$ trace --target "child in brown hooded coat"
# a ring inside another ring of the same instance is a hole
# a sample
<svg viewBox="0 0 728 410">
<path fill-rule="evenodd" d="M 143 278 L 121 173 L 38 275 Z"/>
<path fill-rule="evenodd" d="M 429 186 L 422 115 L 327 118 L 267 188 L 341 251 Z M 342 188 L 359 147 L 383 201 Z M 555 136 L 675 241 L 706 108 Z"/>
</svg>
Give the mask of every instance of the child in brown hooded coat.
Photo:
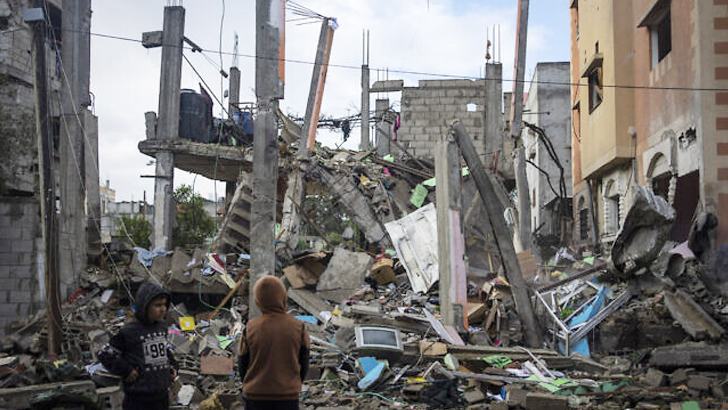
<svg viewBox="0 0 728 410">
<path fill-rule="evenodd" d="M 287 293 L 281 280 L 274 276 L 266 276 L 258 280 L 254 288 L 255 303 L 260 310 L 262 315 L 248 322 L 241 339 L 239 349 L 239 370 L 243 383 L 243 394 L 246 410 L 271 409 L 287 410 L 298 409 L 299 395 L 302 383 L 308 370 L 310 341 L 305 324 L 286 313 Z"/>
</svg>

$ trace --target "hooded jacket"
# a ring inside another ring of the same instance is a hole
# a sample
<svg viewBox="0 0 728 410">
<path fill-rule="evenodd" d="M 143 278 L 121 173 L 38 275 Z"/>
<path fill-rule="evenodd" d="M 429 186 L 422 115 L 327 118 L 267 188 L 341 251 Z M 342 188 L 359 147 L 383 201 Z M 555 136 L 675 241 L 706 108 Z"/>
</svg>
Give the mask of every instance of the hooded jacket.
<svg viewBox="0 0 728 410">
<path fill-rule="evenodd" d="M 254 288 L 254 300 L 262 315 L 248 322 L 239 346 L 239 369 L 243 383 L 243 395 L 247 400 L 276 401 L 298 400 L 301 387 L 308 369 L 310 341 L 304 323 L 287 314 L 286 309 L 287 294 L 283 283 L 276 276 L 266 276 L 258 280 Z"/>
<path fill-rule="evenodd" d="M 136 304 L 135 321 L 125 324 L 120 330 L 103 348 L 98 356 L 100 361 L 108 370 L 124 379 L 135 369 L 138 373 L 137 381 L 130 383 L 124 382 L 124 391 L 138 398 L 142 397 L 152 399 L 165 397 L 171 384 L 171 367 L 176 367 L 176 362 L 169 347 L 166 324 L 162 322 L 150 322 L 146 319 L 148 306 L 153 299 L 162 296 L 166 297 L 168 308 L 170 303 L 171 295 L 164 288 L 146 281 L 139 289 L 136 296 Z"/>
</svg>

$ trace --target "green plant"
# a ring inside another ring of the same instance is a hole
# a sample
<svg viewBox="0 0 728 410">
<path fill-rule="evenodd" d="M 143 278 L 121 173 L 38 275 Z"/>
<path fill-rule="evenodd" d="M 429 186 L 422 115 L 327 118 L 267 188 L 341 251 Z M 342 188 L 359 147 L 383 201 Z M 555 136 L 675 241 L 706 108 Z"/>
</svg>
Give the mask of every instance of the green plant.
<svg viewBox="0 0 728 410">
<path fill-rule="evenodd" d="M 116 223 L 118 235 L 120 235 L 122 239 L 133 246 L 137 246 L 147 249 L 152 245 L 150 239 L 152 232 L 152 224 L 141 215 L 134 215 L 132 216 L 122 216 L 117 219 Z"/>
<path fill-rule="evenodd" d="M 177 226 L 173 232 L 173 246 L 181 246 L 198 245 L 202 244 L 216 232 L 216 225 L 214 220 L 203 208 L 204 200 L 200 195 L 195 193 L 189 185 L 180 185 L 174 192 L 173 196 L 177 207 L 176 218 Z"/>
</svg>

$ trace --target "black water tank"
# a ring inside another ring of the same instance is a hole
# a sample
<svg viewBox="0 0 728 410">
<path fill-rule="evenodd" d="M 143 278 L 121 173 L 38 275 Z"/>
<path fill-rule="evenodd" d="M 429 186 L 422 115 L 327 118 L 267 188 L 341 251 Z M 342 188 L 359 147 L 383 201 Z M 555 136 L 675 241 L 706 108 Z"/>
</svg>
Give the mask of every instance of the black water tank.
<svg viewBox="0 0 728 410">
<path fill-rule="evenodd" d="M 180 99 L 180 115 L 179 134 L 180 138 L 203 143 L 210 143 L 211 114 L 211 108 L 206 98 L 193 90 L 187 89 L 182 89 Z"/>
</svg>

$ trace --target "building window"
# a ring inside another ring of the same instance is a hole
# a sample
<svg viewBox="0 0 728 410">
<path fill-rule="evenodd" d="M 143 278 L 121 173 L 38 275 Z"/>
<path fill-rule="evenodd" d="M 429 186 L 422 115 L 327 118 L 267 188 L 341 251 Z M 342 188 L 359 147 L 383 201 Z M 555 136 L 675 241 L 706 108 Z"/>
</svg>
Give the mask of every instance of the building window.
<svg viewBox="0 0 728 410">
<path fill-rule="evenodd" d="M 655 0 L 653 4 L 639 20 L 638 27 L 644 27 L 649 30 L 650 38 L 650 48 L 651 68 L 655 68 L 670 52 L 672 47 L 671 16 L 671 0 Z"/>
<path fill-rule="evenodd" d="M 620 210 L 619 195 L 615 195 L 607 198 L 609 218 L 608 231 L 610 233 L 615 234 L 619 231 L 620 227 Z"/>
<path fill-rule="evenodd" d="M 657 66 L 659 62 L 663 60 L 671 50 L 671 15 L 669 10 L 663 14 L 656 23 L 650 26 L 651 56 L 651 67 L 653 68 Z"/>
<path fill-rule="evenodd" d="M 584 197 L 579 198 L 577 209 L 579 210 L 578 218 L 579 236 L 580 241 L 584 241 L 588 239 L 589 221 L 589 211 L 586 206 L 586 202 Z"/>
<path fill-rule="evenodd" d="M 587 208 L 579 209 L 579 226 L 580 240 L 584 241 L 588 239 L 589 222 L 588 224 L 589 213 Z"/>
<path fill-rule="evenodd" d="M 612 180 L 608 183 L 604 192 L 604 222 L 605 234 L 610 235 L 616 234 L 620 228 L 620 197 L 616 182 Z"/>
<path fill-rule="evenodd" d="M 603 99 L 603 82 L 602 67 L 596 67 L 588 76 L 589 102 L 589 113 L 593 112 L 601 103 Z"/>
</svg>

